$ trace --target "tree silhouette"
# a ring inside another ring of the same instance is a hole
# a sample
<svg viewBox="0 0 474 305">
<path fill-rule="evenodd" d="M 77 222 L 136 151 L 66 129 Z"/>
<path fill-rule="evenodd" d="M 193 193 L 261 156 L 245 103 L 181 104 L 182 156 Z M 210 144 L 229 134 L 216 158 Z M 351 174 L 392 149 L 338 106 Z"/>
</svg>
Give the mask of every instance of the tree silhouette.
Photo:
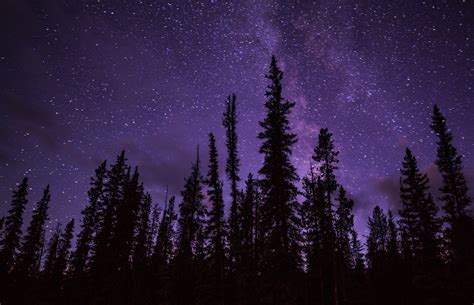
<svg viewBox="0 0 474 305">
<path fill-rule="evenodd" d="M 205 233 L 208 239 L 207 250 L 207 259 L 209 263 L 209 267 L 211 271 L 209 275 L 209 280 L 213 282 L 210 304 L 224 304 L 224 291 L 225 269 L 225 246 L 226 230 L 224 216 L 224 207 L 222 185 L 219 175 L 218 156 L 214 135 L 210 132 L 209 137 L 209 165 L 206 182 L 208 187 L 207 192 L 211 208 L 208 214 L 208 219 L 206 223 Z"/>
<path fill-rule="evenodd" d="M 28 178 L 24 177 L 18 187 L 13 193 L 10 208 L 4 222 L 3 236 L 0 242 L 1 249 L 0 250 L 0 276 L 2 280 L 1 283 L 5 285 L 4 280 L 7 274 L 10 273 L 16 260 L 20 245 L 22 233 L 23 216 L 28 200 L 27 201 L 28 189 Z"/>
<path fill-rule="evenodd" d="M 264 157 L 263 165 L 259 172 L 262 177 L 260 183 L 262 194 L 262 206 L 260 207 L 264 234 L 263 272 L 269 287 L 269 294 L 266 296 L 271 304 L 292 304 L 294 296 L 290 293 L 289 280 L 300 267 L 299 250 L 299 221 L 296 214 L 297 203 L 296 198 L 298 192 L 295 183 L 298 179 L 295 168 L 291 163 L 290 157 L 292 152 L 292 147 L 297 141 L 296 135 L 290 132 L 288 116 L 295 104 L 285 100 L 282 96 L 282 82 L 283 73 L 277 65 L 276 58 L 272 57 L 270 70 L 266 77 L 271 83 L 268 87 L 266 93 L 267 101 L 265 102 L 266 116 L 260 124 L 263 130 L 258 134 L 258 138 L 263 140 L 260 150 Z"/>
<path fill-rule="evenodd" d="M 322 233 L 321 244 L 322 258 L 322 268 L 321 272 L 324 290 L 328 290 L 324 293 L 327 304 L 339 304 L 339 296 L 338 269 L 336 257 L 336 246 L 333 209 L 333 194 L 337 189 L 338 185 L 335 174 L 335 170 L 338 169 L 337 164 L 339 162 L 338 157 L 339 152 L 335 148 L 332 138 L 332 135 L 327 128 L 322 128 L 319 133 L 318 139 L 318 143 L 314 150 L 314 154 L 312 158 L 317 164 L 317 168 L 320 174 L 320 179 L 318 188 L 320 188 L 320 200 L 321 212 L 319 213 L 320 221 L 320 229 Z"/>
<path fill-rule="evenodd" d="M 180 305 L 186 305 L 195 304 L 196 288 L 198 275 L 197 270 L 202 264 L 202 255 L 203 231 L 205 209 L 202 202 L 204 198 L 202 187 L 203 181 L 200 170 L 199 147 L 198 149 L 195 163 L 193 163 L 190 176 L 185 179 L 184 189 L 181 193 L 182 201 L 179 206 L 178 233 L 176 256 L 174 262 L 174 270 L 175 283 L 173 288 L 174 303 Z M 181 291 L 187 291 L 186 295 Z"/>
<path fill-rule="evenodd" d="M 240 161 L 238 155 L 238 138 L 236 129 L 237 125 L 237 106 L 235 93 L 227 97 L 226 105 L 226 109 L 224 113 L 223 124 L 226 130 L 227 160 L 225 170 L 230 183 L 232 201 L 231 202 L 229 221 L 230 256 L 231 263 L 236 261 L 239 244 L 238 211 L 238 183 L 240 180 L 239 173 Z"/>
<path fill-rule="evenodd" d="M 168 186 L 164 202 L 154 202 L 143 184 L 137 167 L 131 169 L 123 150 L 110 167 L 106 161 L 99 164 L 91 178 L 77 239 L 74 243 L 74 219 L 66 219 L 62 229 L 58 219 L 48 221 L 49 185 L 34 208 L 24 236 L 22 232 L 28 192 L 28 178 L 23 178 L 14 191 L 8 212 L 0 220 L 0 303 L 18 305 L 28 304 L 117 305 L 313 305 L 414 305 L 471 304 L 474 297 L 474 226 L 466 180 L 462 172 L 462 159 L 453 145 L 453 137 L 439 108 L 435 105 L 431 127 L 439 139 L 436 162 L 442 178 L 440 212 L 436 200 L 430 193 L 428 175 L 422 172 L 413 153 L 407 147 L 400 171 L 400 201 L 389 205 L 400 209 L 397 215 L 376 205 L 367 221 L 368 235 L 355 229 L 356 216 L 362 214 L 355 207 L 353 186 L 344 188 L 337 180 L 339 153 L 328 128 L 321 128 L 310 162 L 309 174 L 302 178 L 302 190 L 298 189 L 299 179 L 292 161 L 292 152 L 297 140 L 288 122 L 295 104 L 282 97 L 283 74 L 273 56 L 266 79 L 270 82 L 266 90 L 265 113 L 258 136 L 263 162 L 257 176 L 248 173 L 244 189 L 239 189 L 240 161 L 237 146 L 237 115 L 235 94 L 228 97 L 223 122 L 226 134 L 227 157 L 225 170 L 229 183 L 229 205 L 225 204 L 226 190 L 220 176 L 216 140 L 213 133 L 209 133 L 209 161 L 205 179 L 201 175 L 199 147 L 179 197 L 168 196 Z M 176 199 L 180 201 L 177 214 L 174 209 Z"/>
</svg>

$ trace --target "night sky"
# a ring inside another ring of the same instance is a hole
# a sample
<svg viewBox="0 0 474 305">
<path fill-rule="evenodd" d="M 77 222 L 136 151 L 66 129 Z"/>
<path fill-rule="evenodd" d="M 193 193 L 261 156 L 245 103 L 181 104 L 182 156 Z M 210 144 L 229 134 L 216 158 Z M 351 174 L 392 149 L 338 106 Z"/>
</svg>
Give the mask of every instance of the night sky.
<svg viewBox="0 0 474 305">
<path fill-rule="evenodd" d="M 258 153 L 258 121 L 264 117 L 264 91 L 268 82 L 264 77 L 273 53 L 284 71 L 284 96 L 297 103 L 291 117 L 293 130 L 300 139 L 293 152 L 293 160 L 301 177 L 307 173 L 319 128 L 328 126 L 340 151 L 339 179 L 356 201 L 356 223 L 359 230 L 364 229 L 368 214 L 375 205 L 398 209 L 398 178 L 405 147 L 409 146 L 418 157 L 421 168 L 430 175 L 435 195 L 440 179 L 433 164 L 436 152 L 435 139 L 429 128 L 432 106 L 437 102 L 447 119 L 455 138 L 455 144 L 464 158 L 465 173 L 470 187 L 474 190 L 474 81 L 474 10 L 471 1 L 386 1 L 249 1 L 70 1 L 48 0 L 41 1 L 3 0 L 0 5 L 0 212 L 7 211 L 12 189 L 23 175 L 30 176 L 30 202 L 37 202 L 43 187 L 50 183 L 52 190 L 50 221 L 65 221 L 65 217 L 77 217 L 85 204 L 89 178 L 98 164 L 105 159 L 113 161 L 121 149 L 125 149 L 131 165 L 138 165 L 146 188 L 154 197 L 154 202 L 163 202 L 166 184 L 172 194 L 178 194 L 194 157 L 196 145 L 200 144 L 203 159 L 207 159 L 207 132 L 215 132 L 220 153 L 222 178 L 225 158 L 224 135 L 222 121 L 226 95 L 237 94 L 239 114 L 238 134 L 243 176 L 258 171 L 262 158 Z"/>
</svg>

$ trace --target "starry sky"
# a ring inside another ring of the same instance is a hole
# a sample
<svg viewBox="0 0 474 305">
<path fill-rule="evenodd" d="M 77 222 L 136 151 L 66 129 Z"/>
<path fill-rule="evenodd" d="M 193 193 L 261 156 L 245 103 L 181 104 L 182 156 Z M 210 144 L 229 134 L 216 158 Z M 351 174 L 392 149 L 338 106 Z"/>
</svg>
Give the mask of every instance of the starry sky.
<svg viewBox="0 0 474 305">
<path fill-rule="evenodd" d="M 154 202 L 162 202 L 167 184 L 171 194 L 178 194 L 194 157 L 196 145 L 201 144 L 202 155 L 207 154 L 207 133 L 211 131 L 216 134 L 220 155 L 222 176 L 225 159 L 224 134 L 222 119 L 226 96 L 234 92 L 237 96 L 239 113 L 239 145 L 242 164 L 241 176 L 258 171 L 262 158 L 258 153 L 258 121 L 264 117 L 264 93 L 267 81 L 264 77 L 273 53 L 284 71 L 284 96 L 296 103 L 291 119 L 293 131 L 297 133 L 299 140 L 293 151 L 293 160 L 300 176 L 306 175 L 319 128 L 328 127 L 340 152 L 339 180 L 355 199 L 356 226 L 364 231 L 367 216 L 375 205 L 398 209 L 398 171 L 406 146 L 410 147 L 419 159 L 420 167 L 429 174 L 434 194 L 441 181 L 433 163 L 436 151 L 435 138 L 429 127 L 432 106 L 436 102 L 441 108 L 455 137 L 455 144 L 464 158 L 465 173 L 470 187 L 474 189 L 474 103 L 473 99 L 474 49 L 474 8 L 469 1 L 312 1 L 250 0 L 228 1 L 130 1 L 2 0 L 0 7 L 0 212 L 7 211 L 12 189 L 24 174 L 30 177 L 30 202 L 37 202 L 43 187 L 50 183 L 52 190 L 50 222 L 78 216 L 85 203 L 89 180 L 96 166 L 105 158 L 112 162 L 121 149 L 125 149 L 131 165 L 138 165 L 146 188 L 154 197 Z"/>
</svg>

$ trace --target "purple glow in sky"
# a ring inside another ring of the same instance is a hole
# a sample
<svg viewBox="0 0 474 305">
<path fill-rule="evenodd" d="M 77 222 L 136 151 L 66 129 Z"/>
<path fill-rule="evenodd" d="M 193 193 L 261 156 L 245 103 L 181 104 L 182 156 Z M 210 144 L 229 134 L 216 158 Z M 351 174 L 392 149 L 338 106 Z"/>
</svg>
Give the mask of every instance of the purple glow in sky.
<svg viewBox="0 0 474 305">
<path fill-rule="evenodd" d="M 161 202 L 167 184 L 172 194 L 179 194 L 198 143 L 207 153 L 207 132 L 216 132 L 222 171 L 225 154 L 222 118 L 226 96 L 232 93 L 237 95 L 239 115 L 238 133 L 243 177 L 258 170 L 262 158 L 258 153 L 258 121 L 262 119 L 267 70 L 271 55 L 275 54 L 284 72 L 284 96 L 297 103 L 292 118 L 292 127 L 300 139 L 292 156 L 301 177 L 308 172 L 309 162 L 320 126 L 329 128 L 340 151 L 339 180 L 356 200 L 356 224 L 363 231 L 369 211 L 377 204 L 398 209 L 398 173 L 405 147 L 409 146 L 418 157 L 421 167 L 431 175 L 433 193 L 440 181 L 433 163 L 435 156 L 435 138 L 429 127 L 432 105 L 437 102 L 446 117 L 455 137 L 455 143 L 464 157 L 465 172 L 470 188 L 474 190 L 473 49 L 474 10 L 469 1 L 416 1 L 385 3 L 378 1 L 249 1 L 117 1 L 107 0 L 85 1 L 45 1 L 7 0 L 0 3 L 0 108 L 1 112 L 0 183 L 0 211 L 6 211 L 11 195 L 11 190 L 24 174 L 29 176 L 32 189 L 29 202 L 36 202 L 43 186 L 49 183 L 52 189 L 51 222 L 77 216 L 85 204 L 89 178 L 102 159 L 112 160 L 124 148 L 130 163 L 139 166 L 146 188 L 152 193 L 155 202 Z"/>
</svg>

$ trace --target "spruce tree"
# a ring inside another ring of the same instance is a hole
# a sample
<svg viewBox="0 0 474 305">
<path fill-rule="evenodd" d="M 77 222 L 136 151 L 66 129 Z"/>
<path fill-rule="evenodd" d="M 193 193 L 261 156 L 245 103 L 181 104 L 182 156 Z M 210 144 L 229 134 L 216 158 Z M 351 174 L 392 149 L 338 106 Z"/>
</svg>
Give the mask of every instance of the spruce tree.
<svg viewBox="0 0 474 305">
<path fill-rule="evenodd" d="M 385 256 L 387 251 L 389 236 L 389 230 L 387 218 L 382 209 L 377 205 L 373 210 L 372 215 L 368 220 L 369 235 L 367 239 L 367 255 L 369 267 L 373 269 L 377 268 L 380 261 L 380 258 Z"/>
<path fill-rule="evenodd" d="M 297 204 L 296 198 L 298 191 L 295 183 L 298 179 L 296 171 L 290 160 L 293 145 L 297 142 L 297 136 L 291 132 L 288 117 L 295 104 L 284 99 L 282 95 L 282 83 L 283 73 L 279 68 L 273 55 L 271 62 L 270 69 L 266 77 L 271 83 L 267 88 L 266 94 L 267 99 L 265 103 L 266 117 L 260 123 L 262 130 L 257 137 L 263 141 L 259 151 L 264 157 L 263 167 L 258 171 L 262 178 L 260 182 L 262 197 L 261 215 L 264 238 L 263 268 L 269 291 L 268 297 L 272 304 L 293 304 L 293 296 L 288 285 L 289 280 L 300 267 L 299 246 L 299 220 L 296 214 Z"/>
<path fill-rule="evenodd" d="M 151 296 L 151 281 L 153 280 L 149 271 L 149 256 L 150 250 L 148 250 L 151 231 L 150 222 L 150 216 L 152 200 L 150 194 L 146 193 L 140 202 L 137 214 L 137 219 L 135 231 L 135 235 L 133 240 L 132 277 L 133 300 L 137 303 L 142 304 L 150 303 Z"/>
<path fill-rule="evenodd" d="M 255 239 L 256 234 L 255 221 L 256 187 L 255 184 L 256 182 L 250 172 L 245 183 L 245 191 L 242 195 L 241 202 L 239 205 L 239 228 L 241 240 L 240 239 L 238 258 L 239 256 L 238 264 L 236 268 L 237 288 L 238 289 L 237 296 L 238 301 L 237 304 L 248 305 L 256 303 L 256 284 L 257 266 L 255 256 L 255 246 L 256 248 Z"/>
<path fill-rule="evenodd" d="M 28 178 L 24 177 L 13 194 L 9 211 L 5 219 L 3 234 L 0 244 L 0 277 L 2 277 L 9 273 L 12 269 L 16 260 L 20 245 L 22 233 L 23 215 L 27 204 L 28 184 Z"/>
<path fill-rule="evenodd" d="M 222 183 L 219 176 L 218 155 L 214 136 L 211 132 L 209 135 L 209 165 L 206 182 L 208 187 L 207 193 L 211 206 L 206 224 L 206 229 L 205 233 L 208 239 L 207 252 L 208 259 L 211 272 L 209 281 L 213 281 L 212 293 L 213 297 L 210 301 L 211 304 L 224 304 L 224 291 L 225 261 L 225 243 L 226 231 L 224 217 L 224 206 L 222 188 Z"/>
<path fill-rule="evenodd" d="M 153 300 L 165 303 L 171 302 L 170 297 L 171 271 L 170 264 L 172 260 L 174 247 L 174 239 L 175 233 L 174 229 L 177 216 L 175 212 L 175 198 L 173 195 L 169 200 L 165 200 L 165 206 L 162 214 L 162 218 L 159 224 L 156 241 L 151 259 L 151 270 L 156 283 L 156 288 L 153 296 Z"/>
<path fill-rule="evenodd" d="M 53 277 L 55 265 L 58 257 L 59 244 L 62 231 L 61 230 L 61 225 L 62 224 L 58 223 L 49 240 L 47 247 L 46 253 L 46 257 L 43 269 L 43 276 L 48 280 L 46 281 L 51 281 L 52 277 Z M 48 287 L 48 289 L 50 288 L 52 287 Z"/>
<path fill-rule="evenodd" d="M 195 298 L 192 296 L 196 293 L 197 277 L 198 277 L 197 270 L 201 262 L 194 259 L 198 256 L 202 259 L 202 255 L 203 226 L 205 214 L 205 209 L 203 203 L 204 196 L 202 188 L 203 180 L 200 171 L 199 148 L 198 149 L 195 163 L 193 163 L 190 176 L 185 179 L 184 189 L 181 193 L 182 201 L 179 207 L 178 232 L 177 250 L 174 264 L 175 268 L 174 273 L 174 303 L 178 305 L 191 305 L 195 303 Z"/>
<path fill-rule="evenodd" d="M 372 215 L 368 220 L 369 235 L 367 239 L 367 255 L 369 271 L 369 277 L 371 285 L 374 304 L 384 304 L 389 302 L 392 298 L 391 294 L 392 290 L 387 285 L 389 279 L 386 274 L 387 268 L 387 253 L 389 237 L 389 227 L 387 217 L 383 211 L 378 205 L 373 210 Z"/>
<path fill-rule="evenodd" d="M 326 209 L 324 197 L 324 191 L 320 177 L 316 177 L 314 171 L 312 164 L 309 175 L 303 178 L 304 200 L 300 208 L 300 212 L 302 224 L 303 252 L 305 258 L 307 278 L 305 287 L 308 303 L 314 303 L 327 304 L 326 288 L 323 279 L 323 246 L 326 234 L 323 234 L 323 229 L 325 225 L 326 218 L 324 216 Z"/>
<path fill-rule="evenodd" d="M 405 251 L 404 255 L 410 265 L 413 259 L 419 260 L 435 260 L 439 254 L 438 249 L 438 242 L 439 222 L 437 218 L 437 208 L 428 192 L 429 186 L 429 181 L 427 175 L 420 173 L 416 159 L 407 147 L 401 171 L 400 188 L 400 193 L 402 208 L 400 211 L 400 223 L 404 238 Z"/>
<path fill-rule="evenodd" d="M 150 194 L 146 193 L 140 203 L 137 217 L 136 236 L 134 240 L 133 255 L 133 265 L 135 270 L 143 269 L 147 264 L 149 249 L 148 250 L 151 231 L 150 218 L 151 209 L 152 201 Z"/>
<path fill-rule="evenodd" d="M 240 181 L 239 172 L 240 161 L 238 154 L 238 139 L 236 130 L 237 122 L 236 97 L 234 93 L 230 96 L 228 96 L 226 103 L 226 108 L 224 115 L 223 124 L 226 130 L 226 135 L 227 159 L 225 170 L 230 183 L 232 201 L 231 202 L 229 221 L 229 230 L 230 248 L 231 260 L 235 262 L 239 244 L 238 215 L 238 182 Z"/>
<path fill-rule="evenodd" d="M 129 267 L 126 263 L 122 266 L 124 259 L 124 254 L 128 249 L 119 249 L 122 238 L 117 238 L 117 226 L 119 215 L 119 208 L 123 202 L 126 189 L 130 179 L 130 169 L 126 164 L 125 152 L 123 150 L 117 158 L 115 163 L 107 172 L 107 181 L 104 186 L 104 202 L 99 212 L 99 218 L 97 222 L 97 232 L 94 237 L 94 241 L 93 254 L 91 260 L 91 268 L 90 272 L 92 289 L 85 292 L 99 303 L 115 303 L 119 300 L 128 300 L 125 294 L 129 291 L 119 287 L 125 283 L 124 275 L 125 271 Z M 129 232 L 124 228 L 120 228 L 121 232 Z M 125 218 L 122 213 L 121 222 Z M 128 242 L 127 238 L 124 242 Z"/>
<path fill-rule="evenodd" d="M 61 237 L 59 241 L 57 258 L 54 270 L 57 282 L 59 287 L 61 287 L 63 279 L 68 267 L 70 261 L 71 255 L 71 250 L 72 242 L 74 231 L 74 219 L 71 219 L 67 224 Z"/>
<path fill-rule="evenodd" d="M 354 204 L 353 200 L 348 198 L 345 189 L 341 186 L 340 186 L 337 200 L 338 204 L 335 214 L 336 217 L 335 222 L 336 248 L 340 257 L 342 260 L 341 262 L 345 268 L 350 268 L 351 264 L 351 259 L 350 242 L 354 224 L 354 217 L 352 211 Z"/>
<path fill-rule="evenodd" d="M 93 249 L 93 243 L 96 232 L 98 221 L 99 223 L 99 214 L 104 203 L 104 189 L 106 181 L 107 168 L 106 161 L 103 161 L 95 171 L 95 176 L 91 177 L 90 188 L 88 191 L 88 203 L 81 213 L 82 217 L 81 230 L 77 237 L 76 248 L 73 254 L 72 259 L 71 272 L 74 276 L 78 276 L 84 273 L 88 268 L 90 261 L 91 250 Z"/>
<path fill-rule="evenodd" d="M 447 241 L 449 254 L 455 258 L 458 247 L 462 247 L 462 245 L 453 244 L 453 240 L 458 239 L 455 237 L 464 233 L 457 231 L 456 228 L 459 218 L 466 218 L 468 208 L 471 203 L 471 199 L 468 194 L 469 191 L 465 177 L 462 171 L 463 167 L 462 162 L 462 157 L 454 146 L 452 133 L 447 126 L 445 118 L 436 104 L 433 110 L 431 128 L 438 138 L 437 158 L 435 162 L 442 177 L 442 185 L 440 188 L 442 195 L 440 199 L 443 203 L 443 208 L 446 213 L 445 219 L 448 224 L 445 235 Z"/>
<path fill-rule="evenodd" d="M 44 189 L 42 197 L 38 202 L 33 212 L 32 218 L 28 227 L 24 238 L 16 267 L 17 274 L 21 278 L 27 278 L 34 277 L 39 273 L 41 258 L 41 252 L 43 248 L 45 225 L 48 218 L 48 212 L 50 197 L 49 185 Z"/>
<path fill-rule="evenodd" d="M 115 229 L 117 217 L 117 208 L 123 199 L 124 191 L 127 180 L 127 168 L 125 154 L 123 150 L 117 158 L 115 163 L 106 174 L 107 180 L 104 186 L 104 201 L 98 212 L 99 218 L 97 221 L 97 231 L 94 237 L 93 253 L 91 270 L 96 280 L 100 280 L 103 275 L 109 272 L 112 267 L 111 263 L 116 257 L 111 248 L 113 233 Z"/>
<path fill-rule="evenodd" d="M 342 303 L 347 303 L 347 288 L 350 284 L 350 274 L 352 265 L 351 246 L 351 236 L 354 229 L 354 221 L 352 211 L 354 204 L 353 200 L 348 198 L 345 189 L 340 185 L 337 199 L 338 205 L 335 214 L 335 220 L 334 224 L 335 228 L 335 233 L 336 259 L 338 270 L 338 286 L 340 287 L 339 296 Z"/>
<path fill-rule="evenodd" d="M 131 266 L 131 256 L 134 244 L 134 236 L 137 223 L 137 217 L 144 194 L 143 185 L 139 180 L 139 175 L 138 168 L 135 167 L 134 172 L 125 184 L 123 194 L 123 198 L 119 203 L 117 209 L 117 218 L 112 239 L 112 248 L 115 256 L 117 267 L 123 270 L 130 270 Z"/>
<path fill-rule="evenodd" d="M 314 154 L 312 158 L 317 163 L 317 168 L 320 174 L 321 185 L 324 198 L 321 204 L 323 210 L 320 214 L 321 223 L 322 241 L 323 260 L 324 274 L 323 280 L 330 291 L 326 294 L 331 303 L 338 305 L 339 301 L 338 272 L 336 249 L 336 238 L 334 228 L 333 201 L 333 195 L 336 190 L 338 185 L 335 174 L 335 170 L 337 170 L 338 156 L 339 152 L 335 148 L 332 138 L 332 135 L 327 128 L 322 128 L 319 133 L 318 139 L 318 143 L 314 150 Z"/>
</svg>

